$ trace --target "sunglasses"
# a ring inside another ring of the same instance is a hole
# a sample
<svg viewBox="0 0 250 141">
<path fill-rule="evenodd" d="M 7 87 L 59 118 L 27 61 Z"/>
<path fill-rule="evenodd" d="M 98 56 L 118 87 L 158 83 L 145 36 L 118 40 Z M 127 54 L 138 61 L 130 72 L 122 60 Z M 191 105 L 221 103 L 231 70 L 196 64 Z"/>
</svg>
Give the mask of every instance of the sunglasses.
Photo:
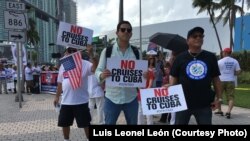
<svg viewBox="0 0 250 141">
<path fill-rule="evenodd" d="M 77 52 L 77 49 L 68 49 L 68 53 L 72 53 Z"/>
<path fill-rule="evenodd" d="M 120 31 L 123 32 L 127 31 L 127 33 L 131 33 L 132 29 L 130 28 L 120 28 Z"/>
<path fill-rule="evenodd" d="M 196 39 L 196 38 L 200 37 L 199 38 L 203 39 L 204 37 L 204 35 L 200 34 L 201 35 L 198 34 L 196 35 L 192 35 L 191 37 Z"/>
</svg>

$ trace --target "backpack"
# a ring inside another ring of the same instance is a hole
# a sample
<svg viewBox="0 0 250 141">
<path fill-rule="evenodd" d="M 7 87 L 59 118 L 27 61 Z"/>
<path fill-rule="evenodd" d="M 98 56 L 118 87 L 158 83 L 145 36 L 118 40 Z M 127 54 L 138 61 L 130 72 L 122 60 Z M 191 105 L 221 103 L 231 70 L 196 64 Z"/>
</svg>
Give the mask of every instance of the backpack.
<svg viewBox="0 0 250 141">
<path fill-rule="evenodd" d="M 110 58 L 112 53 L 113 45 L 106 48 L 106 58 Z M 141 59 L 140 58 L 139 52 L 137 48 L 136 47 L 131 45 L 131 47 L 135 55 L 137 60 Z"/>
</svg>

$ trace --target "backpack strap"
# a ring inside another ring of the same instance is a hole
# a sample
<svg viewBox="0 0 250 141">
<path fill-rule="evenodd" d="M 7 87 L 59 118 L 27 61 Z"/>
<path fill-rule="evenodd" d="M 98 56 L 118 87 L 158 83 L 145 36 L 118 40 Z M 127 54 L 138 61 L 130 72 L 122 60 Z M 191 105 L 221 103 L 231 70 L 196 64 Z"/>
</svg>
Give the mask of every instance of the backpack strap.
<svg viewBox="0 0 250 141">
<path fill-rule="evenodd" d="M 113 45 L 112 45 L 106 48 L 106 58 L 110 58 L 112 53 Z"/>
<path fill-rule="evenodd" d="M 137 48 L 137 47 L 131 45 L 131 47 L 135 55 L 137 60 L 141 59 L 140 58 L 139 52 Z"/>
<path fill-rule="evenodd" d="M 131 45 L 131 49 L 132 47 L 133 52 L 135 55 L 137 60 L 141 59 L 140 58 L 139 52 L 137 48 L 137 47 Z M 106 58 L 110 58 L 112 53 L 113 46 L 110 46 L 106 48 Z"/>
</svg>

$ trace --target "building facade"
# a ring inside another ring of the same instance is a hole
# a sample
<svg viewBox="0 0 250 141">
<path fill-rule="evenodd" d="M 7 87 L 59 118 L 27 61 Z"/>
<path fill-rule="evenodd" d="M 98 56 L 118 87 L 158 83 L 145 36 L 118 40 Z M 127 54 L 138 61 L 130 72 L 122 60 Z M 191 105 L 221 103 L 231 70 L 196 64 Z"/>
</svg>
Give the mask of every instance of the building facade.
<svg viewBox="0 0 250 141">
<path fill-rule="evenodd" d="M 219 54 L 220 50 L 218 42 L 216 36 L 215 31 L 212 25 L 209 20 L 209 18 L 197 18 L 195 19 L 188 19 L 175 21 L 159 23 L 155 24 L 147 25 L 141 27 L 142 35 L 142 51 L 146 50 L 148 46 L 149 41 L 149 37 L 158 32 L 167 33 L 179 34 L 181 36 L 185 38 L 187 37 L 187 32 L 192 28 L 196 26 L 200 26 L 204 28 L 205 32 L 204 43 L 202 47 L 204 49 L 214 53 Z M 229 46 L 229 30 L 228 25 L 223 26 L 223 22 L 220 22 L 216 25 L 220 39 L 222 46 L 222 48 Z M 131 44 L 135 44 L 138 48 L 140 45 L 140 28 L 138 27 L 133 27 L 133 35 L 131 39 Z M 103 33 L 103 34 L 107 34 L 108 38 L 109 39 L 116 38 L 115 30 L 114 30 Z M 170 50 L 165 50 L 168 51 Z"/>
<path fill-rule="evenodd" d="M 236 19 L 235 26 L 235 30 L 234 51 L 243 51 L 245 50 L 250 51 L 250 14 L 247 15 Z"/>
<path fill-rule="evenodd" d="M 52 53 L 62 53 L 64 49 L 63 47 L 59 46 L 56 45 L 57 33 L 58 28 L 59 24 L 59 21 L 64 21 L 69 23 L 73 23 L 73 24 L 77 22 L 76 19 L 77 15 L 76 11 L 76 4 L 77 3 L 72 0 L 18 0 L 21 2 L 25 3 L 28 15 L 28 19 L 29 18 L 33 19 L 36 23 L 36 30 L 38 31 L 40 39 L 39 43 L 35 47 L 28 45 L 27 44 L 28 52 L 28 58 L 31 62 L 31 57 L 34 52 L 38 55 L 38 62 L 42 63 L 43 62 L 50 62 L 52 58 Z M 8 41 L 8 30 L 4 29 L 4 19 L 3 12 L 6 8 L 6 0 L 1 0 L 0 3 L 0 41 Z"/>
<path fill-rule="evenodd" d="M 0 34 L 1 32 L 0 37 L 0 42 L 8 40 L 8 30 L 5 29 L 4 24 L 4 12 L 3 12 L 6 8 L 6 1 L 4 0 L 0 0 Z"/>
</svg>

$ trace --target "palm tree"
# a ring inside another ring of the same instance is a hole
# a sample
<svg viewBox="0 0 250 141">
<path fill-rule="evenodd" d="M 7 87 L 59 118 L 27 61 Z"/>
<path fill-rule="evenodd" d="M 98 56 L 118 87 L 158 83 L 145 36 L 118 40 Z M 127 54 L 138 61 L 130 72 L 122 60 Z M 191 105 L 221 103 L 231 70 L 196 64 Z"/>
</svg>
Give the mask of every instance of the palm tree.
<svg viewBox="0 0 250 141">
<path fill-rule="evenodd" d="M 38 49 L 37 44 L 39 43 L 40 39 L 38 31 L 36 29 L 36 22 L 31 18 L 29 18 L 29 29 L 27 31 L 27 44 L 32 45 L 35 47 L 36 52 L 38 52 Z"/>
<path fill-rule="evenodd" d="M 237 12 L 244 13 L 243 8 L 237 5 L 235 5 L 235 0 L 221 0 L 220 5 L 222 9 L 221 10 L 221 14 L 216 18 L 217 22 L 223 19 L 223 23 L 224 25 L 228 22 L 229 22 L 230 36 L 230 48 L 232 49 L 234 47 L 233 38 L 233 29 L 235 25 L 235 21 Z"/>
<path fill-rule="evenodd" d="M 39 34 L 37 30 L 36 29 L 36 22 L 31 18 L 29 18 L 29 30 L 27 30 L 27 36 L 28 44 L 30 44 L 34 46 L 36 46 L 40 40 Z"/>
<path fill-rule="evenodd" d="M 218 4 L 213 2 L 213 0 L 193 0 L 193 4 L 192 2 L 193 7 L 196 7 L 194 8 L 198 7 L 200 8 L 197 14 L 198 14 L 202 12 L 207 11 L 209 15 L 210 19 L 210 21 L 213 25 L 213 27 L 215 31 L 216 35 L 220 50 L 221 53 L 222 51 L 222 47 L 220 39 L 218 33 L 214 19 L 214 11 L 219 8 L 219 5 Z"/>
</svg>

